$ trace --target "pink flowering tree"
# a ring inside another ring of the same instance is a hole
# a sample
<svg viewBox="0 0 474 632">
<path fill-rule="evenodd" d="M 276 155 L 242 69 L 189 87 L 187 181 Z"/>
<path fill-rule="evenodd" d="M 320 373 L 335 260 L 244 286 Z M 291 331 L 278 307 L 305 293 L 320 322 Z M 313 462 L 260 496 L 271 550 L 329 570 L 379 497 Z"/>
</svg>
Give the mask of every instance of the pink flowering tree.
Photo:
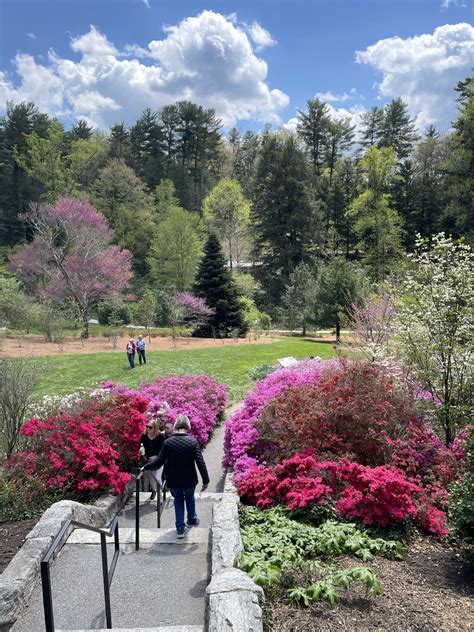
<svg viewBox="0 0 474 632">
<path fill-rule="evenodd" d="M 132 277 L 130 253 L 121 249 L 118 245 L 112 245 L 113 232 L 108 226 L 105 218 L 86 201 L 67 197 L 63 197 L 50 206 L 31 205 L 29 211 L 23 217 L 34 230 L 34 239 L 19 252 L 11 258 L 9 268 L 33 292 L 45 297 L 57 300 L 71 299 L 79 311 L 82 323 L 82 337 L 88 338 L 88 323 L 92 307 L 100 300 L 122 294 L 128 287 Z"/>
<path fill-rule="evenodd" d="M 173 298 L 171 305 L 170 316 L 172 328 L 172 335 L 174 344 L 176 345 L 177 328 L 181 325 L 188 325 L 192 327 L 199 327 L 207 323 L 210 317 L 214 314 L 214 310 L 208 306 L 204 299 L 198 297 L 187 291 L 183 291 L 177 293 Z"/>
<path fill-rule="evenodd" d="M 385 290 L 380 296 L 370 297 L 366 297 L 362 300 L 361 305 L 352 305 L 352 314 L 351 325 L 356 343 L 363 353 L 372 361 L 380 361 L 388 358 L 388 348 L 392 340 L 395 330 L 395 320 L 396 312 L 390 294 Z"/>
<path fill-rule="evenodd" d="M 178 307 L 180 312 L 179 317 L 182 322 L 195 326 L 205 325 L 209 318 L 214 314 L 214 310 L 208 306 L 204 299 L 196 296 L 189 292 L 184 291 L 176 294 L 174 298 L 175 302 Z"/>
</svg>

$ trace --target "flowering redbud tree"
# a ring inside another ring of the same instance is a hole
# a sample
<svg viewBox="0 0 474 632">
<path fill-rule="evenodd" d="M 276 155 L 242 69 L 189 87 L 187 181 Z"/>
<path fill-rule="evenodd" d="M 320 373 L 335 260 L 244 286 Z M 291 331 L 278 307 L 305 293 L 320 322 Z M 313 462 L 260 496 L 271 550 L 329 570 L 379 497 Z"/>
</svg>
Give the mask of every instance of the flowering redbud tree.
<svg viewBox="0 0 474 632">
<path fill-rule="evenodd" d="M 384 363 L 390 356 L 390 348 L 395 331 L 395 309 L 389 292 L 385 290 L 380 295 L 367 297 L 362 300 L 360 305 L 352 305 L 351 327 L 357 348 L 371 361 Z"/>
<path fill-rule="evenodd" d="M 403 360 L 415 373 L 423 388 L 430 392 L 433 399 L 439 401 L 437 417 L 447 445 L 453 440 L 457 430 L 467 424 L 472 415 L 474 394 L 473 364 L 474 298 L 474 255 L 469 245 L 456 242 L 441 233 L 432 238 L 431 245 L 419 236 L 417 240 L 417 252 L 409 256 L 412 261 L 397 289 L 397 325 L 396 338 Z"/>
<path fill-rule="evenodd" d="M 34 230 L 34 239 L 19 252 L 11 258 L 9 267 L 22 282 L 33 292 L 46 297 L 59 300 L 70 299 L 77 305 L 82 321 L 82 337 L 88 338 L 88 323 L 91 309 L 99 300 L 120 295 L 127 289 L 132 277 L 130 253 L 121 249 L 118 245 L 112 245 L 113 232 L 108 226 L 105 218 L 86 201 L 73 198 L 63 197 L 51 206 L 31 205 L 24 218 Z"/>
</svg>

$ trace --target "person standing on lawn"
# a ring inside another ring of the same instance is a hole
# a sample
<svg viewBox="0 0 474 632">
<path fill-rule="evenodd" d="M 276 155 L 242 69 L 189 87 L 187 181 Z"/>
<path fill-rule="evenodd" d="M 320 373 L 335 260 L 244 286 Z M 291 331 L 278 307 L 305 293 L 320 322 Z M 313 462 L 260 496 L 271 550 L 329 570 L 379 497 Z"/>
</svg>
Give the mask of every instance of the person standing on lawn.
<svg viewBox="0 0 474 632">
<path fill-rule="evenodd" d="M 131 369 L 133 369 L 135 365 L 134 363 L 135 361 L 136 346 L 134 341 L 132 337 L 127 344 L 126 350 L 127 352 L 127 356 L 130 366 Z"/>
<path fill-rule="evenodd" d="M 142 335 L 139 335 L 136 342 L 136 347 L 138 355 L 139 365 L 142 365 L 142 360 L 144 365 L 145 363 L 146 365 L 146 357 L 145 353 L 146 347 L 146 342 Z"/>
<path fill-rule="evenodd" d="M 209 483 L 209 476 L 199 443 L 195 438 L 188 435 L 191 425 L 189 418 L 185 415 L 179 415 L 174 426 L 175 433 L 165 441 L 157 459 L 141 468 L 146 471 L 158 469 L 162 466 L 166 465 L 166 483 L 174 499 L 175 516 L 177 535 L 179 539 L 183 538 L 186 530 L 185 515 L 185 506 L 187 515 L 187 526 L 197 526 L 199 522 L 195 507 L 195 490 L 198 480 L 196 465 L 201 475 L 203 484 L 201 491 L 205 491 Z"/>
</svg>

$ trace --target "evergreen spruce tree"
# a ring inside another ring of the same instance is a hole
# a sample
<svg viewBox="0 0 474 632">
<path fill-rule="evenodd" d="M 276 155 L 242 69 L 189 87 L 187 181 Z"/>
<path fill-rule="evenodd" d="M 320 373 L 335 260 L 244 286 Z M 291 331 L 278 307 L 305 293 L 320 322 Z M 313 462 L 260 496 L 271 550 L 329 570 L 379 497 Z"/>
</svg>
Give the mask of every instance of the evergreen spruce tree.
<svg viewBox="0 0 474 632">
<path fill-rule="evenodd" d="M 196 295 L 204 299 L 209 306 L 216 312 L 209 320 L 207 324 L 195 331 L 194 335 L 204 337 L 218 334 L 227 337 L 236 329 L 243 336 L 247 331 L 247 326 L 244 321 L 237 288 L 230 271 L 226 266 L 226 260 L 218 239 L 216 235 L 211 233 L 208 238 L 204 248 L 204 254 L 198 268 L 197 277 L 193 290 Z"/>
</svg>

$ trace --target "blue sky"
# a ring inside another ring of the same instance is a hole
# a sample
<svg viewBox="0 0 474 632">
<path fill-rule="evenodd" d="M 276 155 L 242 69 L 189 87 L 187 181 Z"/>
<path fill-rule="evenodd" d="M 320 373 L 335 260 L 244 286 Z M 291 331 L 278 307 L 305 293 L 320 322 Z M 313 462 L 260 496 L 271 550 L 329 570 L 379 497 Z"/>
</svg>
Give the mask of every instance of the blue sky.
<svg viewBox="0 0 474 632">
<path fill-rule="evenodd" d="M 145 107 L 157 108 L 184 98 L 215 109 L 227 127 L 259 129 L 266 123 L 293 128 L 298 108 L 304 108 L 307 100 L 319 96 L 329 104 L 334 117 L 349 116 L 357 123 L 361 113 L 401 95 L 421 129 L 432 122 L 445 131 L 456 116 L 454 85 L 469 74 L 474 62 L 474 35 L 471 0 L 268 0 L 210 1 L 205 4 L 189 0 L 0 0 L 0 110 L 7 100 L 32 100 L 44 111 L 69 123 L 79 116 L 104 129 L 117 121 L 133 122 Z"/>
</svg>

